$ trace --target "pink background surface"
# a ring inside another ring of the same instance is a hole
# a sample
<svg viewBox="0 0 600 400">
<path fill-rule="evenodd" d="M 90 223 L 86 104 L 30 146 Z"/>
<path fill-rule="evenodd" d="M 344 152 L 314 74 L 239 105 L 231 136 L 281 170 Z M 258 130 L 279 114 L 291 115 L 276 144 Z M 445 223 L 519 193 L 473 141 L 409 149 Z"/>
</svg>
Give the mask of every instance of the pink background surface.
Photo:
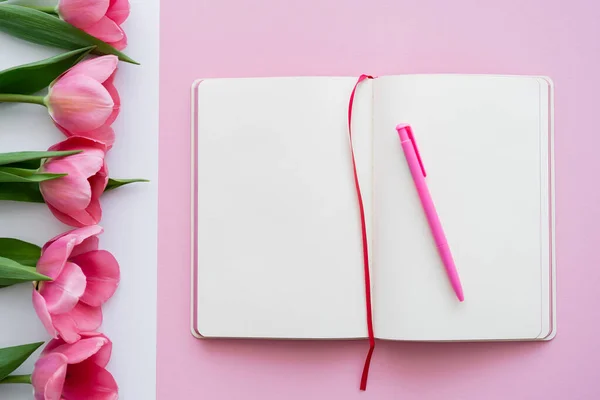
<svg viewBox="0 0 600 400">
<path fill-rule="evenodd" d="M 600 399 L 598 368 L 600 353 L 598 307 L 600 303 L 600 261 L 598 228 L 600 221 L 598 98 L 600 91 L 600 7 L 595 0 L 514 0 L 498 1 L 476 0 L 316 0 L 312 1 L 246 0 L 162 0 L 161 67 L 160 212 L 158 366 L 158 400 L 198 398 L 207 399 L 385 399 Z M 553 77 L 556 88 L 556 232 L 558 275 L 558 337 L 550 343 L 501 343 L 455 344 L 377 343 L 367 393 L 357 391 L 367 342 L 333 342 L 197 341 L 189 334 L 190 196 L 189 89 L 193 80 L 200 77 L 430 73 L 440 72 L 518 74 L 541 74 Z"/>
</svg>

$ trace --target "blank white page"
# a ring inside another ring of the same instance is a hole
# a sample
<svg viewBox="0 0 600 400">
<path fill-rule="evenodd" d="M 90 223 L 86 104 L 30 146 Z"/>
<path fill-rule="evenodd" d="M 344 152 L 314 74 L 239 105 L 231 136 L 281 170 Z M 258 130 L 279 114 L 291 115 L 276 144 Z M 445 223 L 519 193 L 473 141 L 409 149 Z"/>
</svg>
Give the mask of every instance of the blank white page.
<svg viewBox="0 0 600 400">
<path fill-rule="evenodd" d="M 207 337 L 292 338 L 357 338 L 366 336 L 364 283 L 359 215 L 352 173 L 347 124 L 348 100 L 356 78 L 312 78 L 208 79 L 198 85 L 197 146 L 198 153 L 197 250 L 197 333 Z M 354 123 L 361 181 L 366 196 L 367 210 L 371 208 L 371 163 L 372 81 L 360 87 L 355 105 Z"/>
<path fill-rule="evenodd" d="M 522 77 L 443 75 L 415 75 L 380 78 L 374 84 L 374 298 L 376 334 L 380 338 L 406 340 L 491 340 L 534 339 L 548 334 L 550 313 L 548 305 L 549 275 L 549 187 L 543 180 L 548 180 L 548 83 L 543 79 Z M 441 220 L 464 287 L 465 301 L 461 304 L 455 297 L 438 254 L 394 127 L 400 122 L 411 124 L 427 173 L 427 182 Z"/>
</svg>

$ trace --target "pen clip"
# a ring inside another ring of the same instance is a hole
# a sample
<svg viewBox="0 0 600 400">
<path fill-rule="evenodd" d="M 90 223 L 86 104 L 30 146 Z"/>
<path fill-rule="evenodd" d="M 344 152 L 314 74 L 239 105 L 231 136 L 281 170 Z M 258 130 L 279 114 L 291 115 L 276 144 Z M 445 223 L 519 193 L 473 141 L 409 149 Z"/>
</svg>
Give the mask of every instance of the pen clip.
<svg viewBox="0 0 600 400">
<path fill-rule="evenodd" d="M 420 154 L 418 147 L 416 142 L 410 125 L 408 125 L 404 128 L 406 128 L 408 136 L 411 141 L 416 154 L 417 158 L 424 177 L 428 176 L 427 175 Z"/>
</svg>

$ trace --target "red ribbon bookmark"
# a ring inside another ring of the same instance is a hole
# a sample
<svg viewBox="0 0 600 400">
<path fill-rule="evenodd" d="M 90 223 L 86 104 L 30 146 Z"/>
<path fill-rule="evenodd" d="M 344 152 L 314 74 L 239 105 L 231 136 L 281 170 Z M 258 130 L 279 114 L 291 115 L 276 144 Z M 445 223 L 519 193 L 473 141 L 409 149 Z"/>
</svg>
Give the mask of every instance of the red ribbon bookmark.
<svg viewBox="0 0 600 400">
<path fill-rule="evenodd" d="M 369 265 L 368 243 L 365 214 L 362 194 L 359 182 L 352 139 L 352 131 L 351 124 L 354 99 L 357 88 L 360 83 L 367 79 L 373 79 L 373 76 L 361 75 L 358 79 L 352 91 L 349 102 L 348 113 L 348 128 L 355 186 L 357 194 L 360 213 L 362 237 L 363 258 L 365 281 L 366 305 L 366 313 L 369 341 L 369 350 L 365 362 L 361 379 L 360 390 L 365 391 L 366 389 L 370 365 L 375 345 L 375 340 L 373 324 L 371 298 L 371 289 Z"/>
</svg>

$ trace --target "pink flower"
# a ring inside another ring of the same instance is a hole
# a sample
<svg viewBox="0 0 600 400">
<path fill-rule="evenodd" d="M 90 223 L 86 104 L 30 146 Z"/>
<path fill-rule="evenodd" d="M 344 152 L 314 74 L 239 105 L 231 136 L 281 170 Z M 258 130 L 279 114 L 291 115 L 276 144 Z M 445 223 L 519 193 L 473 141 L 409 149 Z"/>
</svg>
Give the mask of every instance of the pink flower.
<svg viewBox="0 0 600 400">
<path fill-rule="evenodd" d="M 129 16 L 130 10 L 129 0 L 60 0 L 57 7 L 57 11 L 60 18 L 93 36 L 111 45 L 119 50 L 123 50 L 127 45 L 127 37 L 121 26 Z"/>
<path fill-rule="evenodd" d="M 98 250 L 98 235 L 104 231 L 100 226 L 90 226 L 67 232 L 54 238 L 44 245 L 36 270 L 40 273 L 50 277 L 52 281 L 37 283 L 32 295 L 34 308 L 43 325 L 53 338 L 60 336 L 66 343 L 73 343 L 80 339 L 82 332 L 94 331 L 101 325 L 102 319 L 101 306 L 116 292 L 120 279 L 120 269 L 117 261 L 108 251 Z"/>
<path fill-rule="evenodd" d="M 31 380 L 34 390 L 34 396 L 36 400 L 81 400 L 85 399 L 106 400 L 118 400 L 118 386 L 112 375 L 105 368 L 110 359 L 112 350 L 112 342 L 104 335 L 97 333 L 84 333 L 78 342 L 69 344 L 59 339 L 51 340 L 43 351 L 35 365 Z"/>
<path fill-rule="evenodd" d="M 81 136 L 104 142 L 109 149 L 114 143 L 114 132 L 110 126 L 118 116 L 120 108 L 120 97 L 113 83 L 116 72 L 118 61 L 117 56 L 107 55 L 79 63 L 61 76 L 50 87 L 45 102 L 52 118 L 64 134 L 68 136 Z"/>
<path fill-rule="evenodd" d="M 69 175 L 57 179 L 40 182 L 40 191 L 51 212 L 62 222 L 70 226 L 79 227 L 97 224 L 101 220 L 102 211 L 99 199 L 105 189 L 108 182 L 108 171 L 105 161 L 106 146 L 102 143 L 88 138 L 74 136 L 49 148 L 49 151 L 59 151 L 82 150 L 82 152 L 74 155 L 50 159 L 42 165 L 41 171 L 51 173 L 65 173 Z"/>
</svg>

